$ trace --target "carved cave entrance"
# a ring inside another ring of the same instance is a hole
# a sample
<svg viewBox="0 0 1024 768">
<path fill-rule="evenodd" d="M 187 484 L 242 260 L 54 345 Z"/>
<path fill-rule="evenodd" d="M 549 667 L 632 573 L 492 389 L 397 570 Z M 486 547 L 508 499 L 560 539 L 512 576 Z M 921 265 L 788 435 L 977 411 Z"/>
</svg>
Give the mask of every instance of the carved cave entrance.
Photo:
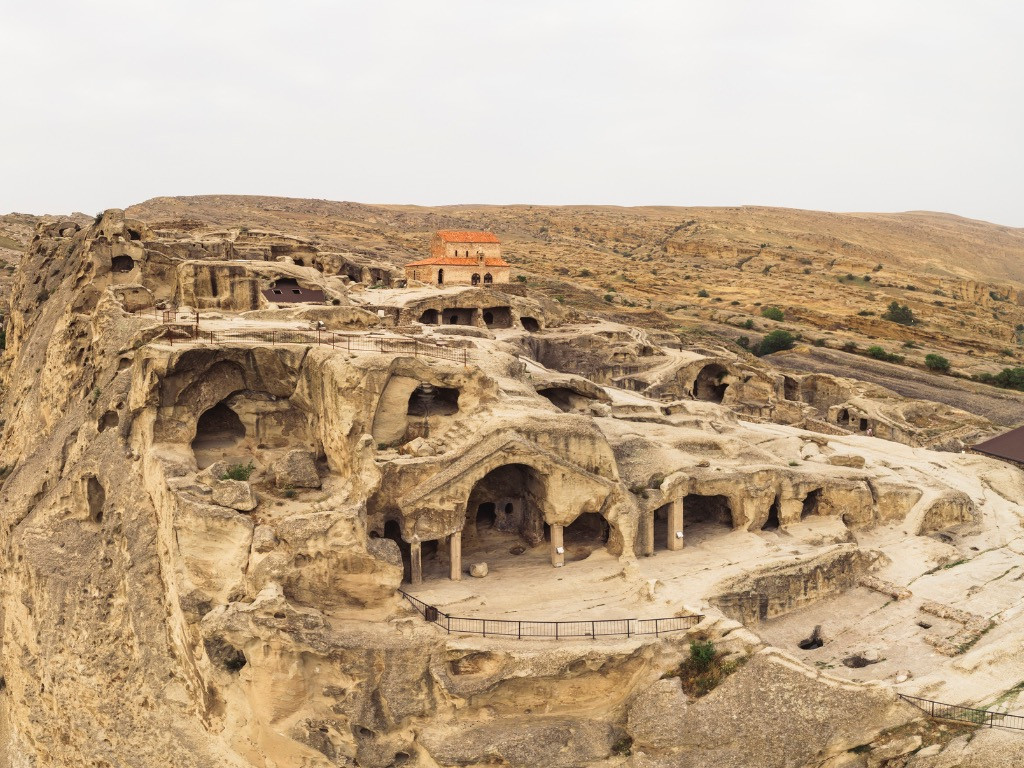
<svg viewBox="0 0 1024 768">
<path fill-rule="evenodd" d="M 474 559 L 494 562 L 523 554 L 528 549 L 544 542 L 544 522 L 541 504 L 547 493 L 545 478 L 533 468 L 523 464 L 507 464 L 490 471 L 474 485 L 467 502 L 465 523 L 461 533 L 463 554 Z"/>
<path fill-rule="evenodd" d="M 728 373 L 725 367 L 716 363 L 712 363 L 703 367 L 695 378 L 693 386 L 693 395 L 695 399 L 718 403 L 723 402 L 728 385 L 722 381 Z"/>
<path fill-rule="evenodd" d="M 222 401 L 203 413 L 197 421 L 196 433 L 191 445 L 197 465 L 201 470 L 219 460 L 228 458 L 238 453 L 238 448 L 245 439 L 246 431 L 238 415 Z"/>
<path fill-rule="evenodd" d="M 801 521 L 810 516 L 815 516 L 820 514 L 819 508 L 822 494 L 822 489 L 818 488 L 808 493 L 802 503 L 802 508 L 800 517 Z"/>
<path fill-rule="evenodd" d="M 687 541 L 710 538 L 719 535 L 726 530 L 732 530 L 734 526 L 731 506 L 728 497 L 721 495 L 688 494 L 683 500 L 683 511 L 686 536 Z"/>
<path fill-rule="evenodd" d="M 596 550 L 603 549 L 608 542 L 610 535 L 610 527 L 608 523 L 599 513 L 583 513 L 564 529 L 563 538 L 566 561 L 574 561 L 583 560 Z"/>
<path fill-rule="evenodd" d="M 538 394 L 542 395 L 563 412 L 588 411 L 590 405 L 594 402 L 593 398 L 578 393 L 571 389 L 564 387 L 550 387 L 538 390 Z"/>
</svg>

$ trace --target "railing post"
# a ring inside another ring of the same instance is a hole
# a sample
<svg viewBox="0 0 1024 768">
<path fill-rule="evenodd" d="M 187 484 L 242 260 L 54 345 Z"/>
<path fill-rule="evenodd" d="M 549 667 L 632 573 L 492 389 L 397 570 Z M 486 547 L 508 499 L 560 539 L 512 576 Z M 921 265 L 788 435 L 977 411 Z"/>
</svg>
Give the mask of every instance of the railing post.
<svg viewBox="0 0 1024 768">
<path fill-rule="evenodd" d="M 628 639 L 630 636 L 630 619 L 626 619 L 626 635 Z"/>
<path fill-rule="evenodd" d="M 591 620 L 592 630 L 592 638 L 596 640 L 596 625 L 595 621 Z"/>
</svg>

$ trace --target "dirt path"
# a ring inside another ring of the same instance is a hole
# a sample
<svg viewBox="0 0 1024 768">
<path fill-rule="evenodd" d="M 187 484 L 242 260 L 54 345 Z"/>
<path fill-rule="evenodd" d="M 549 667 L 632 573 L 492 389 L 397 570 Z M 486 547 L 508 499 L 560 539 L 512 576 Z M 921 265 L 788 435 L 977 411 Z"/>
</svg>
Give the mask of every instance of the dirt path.
<svg viewBox="0 0 1024 768">
<path fill-rule="evenodd" d="M 908 367 L 874 360 L 860 356 L 831 349 L 812 348 L 809 353 L 780 353 L 767 358 L 781 368 L 808 373 L 824 373 L 857 379 L 883 386 L 903 396 L 944 403 L 987 418 L 999 425 L 1014 427 L 1024 424 L 1024 394 L 952 377 L 939 375 Z"/>
</svg>

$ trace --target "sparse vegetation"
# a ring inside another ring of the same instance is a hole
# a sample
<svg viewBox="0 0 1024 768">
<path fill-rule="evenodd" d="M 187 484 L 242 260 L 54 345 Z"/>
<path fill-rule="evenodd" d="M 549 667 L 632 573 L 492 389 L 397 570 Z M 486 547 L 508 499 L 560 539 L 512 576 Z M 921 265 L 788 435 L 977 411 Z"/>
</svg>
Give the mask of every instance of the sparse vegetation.
<svg viewBox="0 0 1024 768">
<path fill-rule="evenodd" d="M 665 677 L 679 677 L 684 692 L 691 697 L 698 698 L 704 696 L 718 686 L 724 679 L 737 670 L 746 662 L 746 657 L 727 660 L 722 652 L 718 651 L 710 640 L 695 640 L 690 642 L 690 655 L 678 667 Z"/>
<path fill-rule="evenodd" d="M 251 461 L 244 465 L 240 463 L 229 466 L 220 477 L 221 480 L 225 480 L 248 481 L 255 469 L 254 463 Z"/>
<path fill-rule="evenodd" d="M 1024 391 L 1024 367 L 1016 367 L 1014 368 L 1006 368 L 994 375 L 986 372 L 972 376 L 974 380 L 1002 388 Z"/>
<path fill-rule="evenodd" d="M 926 367 L 930 370 L 937 372 L 945 373 L 949 371 L 951 366 L 948 359 L 940 355 L 933 353 L 931 353 L 926 355 L 924 360 Z"/>
<path fill-rule="evenodd" d="M 753 351 L 757 356 L 765 356 L 780 351 L 792 349 L 796 342 L 796 338 L 792 333 L 780 329 L 772 331 L 763 337 L 757 346 Z"/>
<path fill-rule="evenodd" d="M 762 307 L 761 314 L 765 318 L 777 321 L 782 321 L 784 318 L 784 314 L 783 310 L 775 306 Z"/>
<path fill-rule="evenodd" d="M 903 362 L 904 356 L 893 353 L 888 353 L 883 347 L 875 345 L 870 347 L 866 350 L 866 354 L 874 359 L 881 360 L 886 362 L 899 363 Z"/>
<path fill-rule="evenodd" d="M 696 294 L 698 297 L 705 298 L 709 297 L 710 294 L 707 290 L 702 288 L 702 289 L 698 290 L 697 294 Z"/>
<path fill-rule="evenodd" d="M 896 301 L 892 301 L 885 313 L 883 313 L 882 318 L 899 324 L 910 326 L 918 322 L 912 310 L 906 305 L 901 305 Z"/>
</svg>

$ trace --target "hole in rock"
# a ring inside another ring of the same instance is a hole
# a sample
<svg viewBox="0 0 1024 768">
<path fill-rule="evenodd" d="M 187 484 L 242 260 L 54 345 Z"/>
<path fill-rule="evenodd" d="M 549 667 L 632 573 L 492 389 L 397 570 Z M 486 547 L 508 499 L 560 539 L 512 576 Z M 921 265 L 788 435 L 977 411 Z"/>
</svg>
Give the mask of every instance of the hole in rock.
<svg viewBox="0 0 1024 768">
<path fill-rule="evenodd" d="M 811 650 L 820 648 L 825 644 L 821 634 L 821 626 L 819 625 L 814 627 L 811 635 L 798 643 L 798 647 L 803 650 Z"/>
<path fill-rule="evenodd" d="M 111 271 L 123 273 L 131 272 L 135 267 L 135 261 L 129 256 L 124 255 L 115 257 L 111 261 Z"/>
<path fill-rule="evenodd" d="M 779 512 L 780 514 L 780 500 L 777 495 L 769 511 L 768 517 L 761 530 L 778 530 L 780 526 Z"/>
<path fill-rule="evenodd" d="M 246 433 L 244 426 L 236 413 L 223 402 L 221 402 L 204 412 L 197 421 L 196 434 L 192 442 L 192 447 L 198 466 L 202 469 L 223 457 L 225 453 L 238 446 L 245 437 Z"/>
<path fill-rule="evenodd" d="M 520 320 L 522 325 L 525 330 L 532 333 L 540 331 L 540 324 L 534 317 L 521 317 Z"/>
<path fill-rule="evenodd" d="M 728 372 L 725 367 L 716 363 L 712 363 L 703 367 L 695 378 L 693 386 L 693 394 L 696 399 L 706 401 L 718 403 L 723 402 L 728 385 L 722 381 Z"/>
<path fill-rule="evenodd" d="M 807 494 L 802 503 L 801 520 L 811 516 L 819 514 L 819 509 L 822 489 L 818 488 Z"/>
<path fill-rule="evenodd" d="M 96 523 L 101 523 L 103 518 L 103 509 L 105 505 L 105 491 L 103 487 L 96 477 L 90 476 L 87 480 L 87 497 L 90 519 Z"/>
</svg>

